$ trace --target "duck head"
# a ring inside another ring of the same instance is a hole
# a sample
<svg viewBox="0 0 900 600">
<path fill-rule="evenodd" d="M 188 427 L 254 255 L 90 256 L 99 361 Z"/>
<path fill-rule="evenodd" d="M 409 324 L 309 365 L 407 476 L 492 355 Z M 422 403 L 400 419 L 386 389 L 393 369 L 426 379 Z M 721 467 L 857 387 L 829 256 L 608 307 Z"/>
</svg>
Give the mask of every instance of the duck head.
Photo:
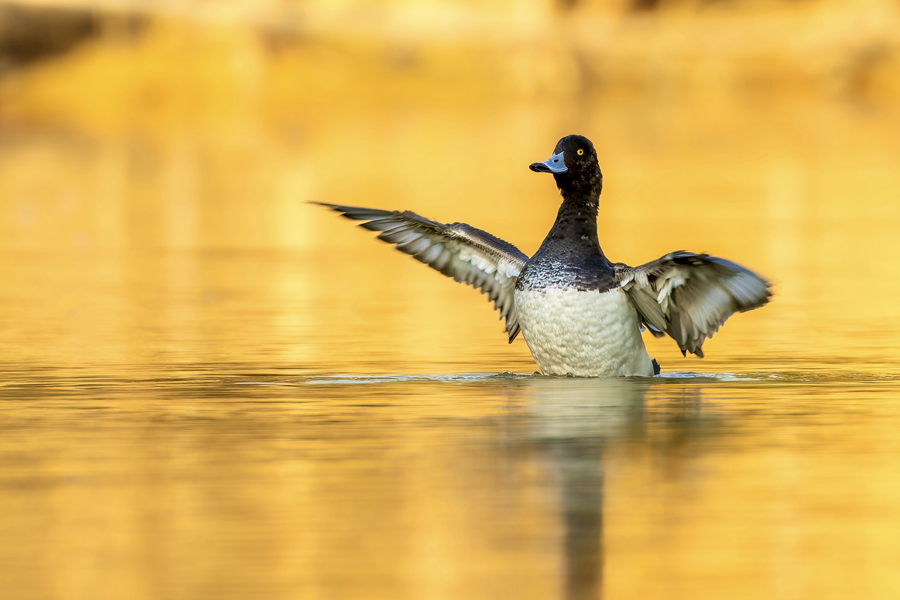
<svg viewBox="0 0 900 600">
<path fill-rule="evenodd" d="M 559 140 L 551 157 L 545 161 L 531 164 L 529 168 L 536 172 L 552 173 L 565 200 L 597 204 L 602 188 L 602 174 L 598 164 L 596 152 L 590 140 L 580 135 L 569 135 Z"/>
</svg>

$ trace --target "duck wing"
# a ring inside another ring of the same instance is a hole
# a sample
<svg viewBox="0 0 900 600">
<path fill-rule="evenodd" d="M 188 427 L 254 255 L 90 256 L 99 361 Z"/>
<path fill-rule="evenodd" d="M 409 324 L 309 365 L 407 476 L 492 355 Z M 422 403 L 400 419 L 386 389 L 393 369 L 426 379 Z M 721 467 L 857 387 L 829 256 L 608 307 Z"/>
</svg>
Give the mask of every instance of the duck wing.
<svg viewBox="0 0 900 600">
<path fill-rule="evenodd" d="M 763 278 L 747 269 L 727 260 L 707 255 L 678 251 L 666 255 L 659 259 L 634 268 L 620 263 L 614 265 L 617 283 L 625 290 L 643 322 L 657 338 L 666 333 L 677 342 L 683 354 L 690 352 L 703 357 L 702 345 L 734 312 L 743 312 L 763 306 L 771 296 L 770 284 Z"/>
<path fill-rule="evenodd" d="M 391 211 L 314 202 L 336 211 L 346 218 L 363 222 L 359 226 L 374 231 L 380 231 L 378 238 L 393 245 L 398 249 L 458 282 L 463 282 L 487 294 L 501 318 L 505 317 L 509 343 L 513 341 L 520 331 L 514 304 L 515 281 L 529 258 L 514 246 L 486 232 L 462 223 L 444 224 L 427 219 L 409 211 Z"/>
</svg>

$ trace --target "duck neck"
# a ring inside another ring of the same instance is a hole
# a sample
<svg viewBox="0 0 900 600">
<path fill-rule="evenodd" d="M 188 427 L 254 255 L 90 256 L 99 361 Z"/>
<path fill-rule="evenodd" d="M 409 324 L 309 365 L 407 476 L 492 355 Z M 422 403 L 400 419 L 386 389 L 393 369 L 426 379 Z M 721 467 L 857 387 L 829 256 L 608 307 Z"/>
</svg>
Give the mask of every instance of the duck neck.
<svg viewBox="0 0 900 600">
<path fill-rule="evenodd" d="M 599 251 L 597 227 L 598 203 L 581 201 L 569 198 L 565 198 L 559 209 L 556 220 L 549 235 L 552 239 L 573 239 L 596 245 Z"/>
<path fill-rule="evenodd" d="M 546 240 L 552 242 L 566 240 L 575 241 L 580 248 L 585 248 L 592 254 L 604 256 L 599 244 L 597 229 L 597 220 L 602 178 L 598 177 L 598 181 L 589 186 L 572 185 L 573 182 L 565 182 L 570 185 L 560 186 L 563 198 L 556 220 Z"/>
</svg>

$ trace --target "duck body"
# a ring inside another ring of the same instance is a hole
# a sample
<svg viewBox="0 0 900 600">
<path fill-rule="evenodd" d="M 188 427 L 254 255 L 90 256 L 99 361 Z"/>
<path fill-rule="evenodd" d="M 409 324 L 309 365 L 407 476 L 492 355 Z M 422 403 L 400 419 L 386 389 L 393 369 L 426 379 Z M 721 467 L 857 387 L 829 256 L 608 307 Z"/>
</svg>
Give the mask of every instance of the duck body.
<svg viewBox="0 0 900 600">
<path fill-rule="evenodd" d="M 556 220 L 537 252 L 530 258 L 508 242 L 463 223 L 444 224 L 421 217 L 415 213 L 323 204 L 368 229 L 381 232 L 378 237 L 445 275 L 485 292 L 505 320 L 510 344 L 521 331 L 535 361 L 544 375 L 591 377 L 650 376 L 659 373 L 659 365 L 648 356 L 641 334 L 645 327 L 654 337 L 671 336 L 683 351 L 703 357 L 702 345 L 733 313 L 751 310 L 765 304 L 771 295 L 768 282 L 756 274 L 730 261 L 702 254 L 679 251 L 637 267 L 609 261 L 600 246 L 597 231 L 598 208 L 603 178 L 592 143 L 584 136 L 572 135 L 560 139 L 550 159 L 530 165 L 531 171 L 552 173 L 563 198 Z"/>
<path fill-rule="evenodd" d="M 547 375 L 569 375 L 583 377 L 654 376 L 654 368 L 640 333 L 640 320 L 625 292 L 620 289 L 612 289 L 604 292 L 571 288 L 547 288 L 536 290 L 516 290 L 515 297 L 523 336 L 541 373 Z"/>
<path fill-rule="evenodd" d="M 640 319 L 633 305 L 616 281 L 615 270 L 600 248 L 597 232 L 597 204 L 588 192 L 587 198 L 566 198 L 560 208 L 556 221 L 537 252 L 525 265 L 516 282 L 514 298 L 522 334 L 541 372 L 548 375 L 569 375 L 586 377 L 649 376 L 654 374 L 653 364 L 646 350 L 640 331 Z"/>
</svg>

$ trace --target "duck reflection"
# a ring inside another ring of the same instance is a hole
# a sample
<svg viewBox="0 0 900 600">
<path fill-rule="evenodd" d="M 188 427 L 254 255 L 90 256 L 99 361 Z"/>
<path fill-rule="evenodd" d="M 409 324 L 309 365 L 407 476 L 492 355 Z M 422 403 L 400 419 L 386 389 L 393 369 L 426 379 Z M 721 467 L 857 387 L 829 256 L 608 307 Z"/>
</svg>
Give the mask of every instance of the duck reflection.
<svg viewBox="0 0 900 600">
<path fill-rule="evenodd" d="M 643 438 L 648 435 L 648 397 L 653 403 L 654 413 L 658 407 L 663 418 L 675 428 L 673 439 L 685 440 L 684 433 L 697 429 L 690 425 L 699 419 L 699 388 L 644 379 L 597 380 L 562 378 L 535 378 L 529 388 L 529 441 L 545 458 L 556 476 L 563 533 L 565 599 L 570 600 L 591 600 L 603 598 L 603 505 L 604 483 L 603 448 L 614 440 Z M 668 401 L 673 399 L 677 410 L 673 412 Z"/>
</svg>

